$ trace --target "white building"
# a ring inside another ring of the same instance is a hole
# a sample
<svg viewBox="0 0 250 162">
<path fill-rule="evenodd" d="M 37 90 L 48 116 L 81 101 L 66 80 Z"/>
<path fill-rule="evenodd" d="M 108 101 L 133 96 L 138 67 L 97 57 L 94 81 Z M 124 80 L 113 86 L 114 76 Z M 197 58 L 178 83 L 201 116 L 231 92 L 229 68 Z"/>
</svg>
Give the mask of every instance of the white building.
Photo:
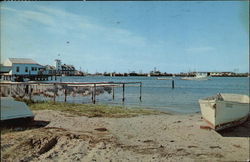
<svg viewBox="0 0 250 162">
<path fill-rule="evenodd" d="M 56 71 L 59 75 L 61 72 L 62 68 L 61 64 L 61 60 L 57 59 L 55 59 L 55 63 Z"/>
<path fill-rule="evenodd" d="M 9 58 L 3 63 L 3 67 L 9 67 L 10 69 L 11 70 L 7 73 L 10 75 L 36 75 L 40 73 L 44 67 L 33 60 L 28 58 Z"/>
<path fill-rule="evenodd" d="M 47 65 L 45 65 L 45 69 L 44 74 L 49 75 L 55 75 L 57 71 L 55 66 Z"/>
</svg>

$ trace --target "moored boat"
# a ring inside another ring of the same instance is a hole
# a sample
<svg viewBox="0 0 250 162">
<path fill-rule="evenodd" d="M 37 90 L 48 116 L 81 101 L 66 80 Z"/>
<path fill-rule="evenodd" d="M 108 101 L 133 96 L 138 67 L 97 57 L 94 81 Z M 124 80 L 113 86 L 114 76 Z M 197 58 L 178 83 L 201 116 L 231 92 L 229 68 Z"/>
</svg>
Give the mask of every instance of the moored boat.
<svg viewBox="0 0 250 162">
<path fill-rule="evenodd" d="M 249 116 L 250 111 L 249 102 L 249 96 L 246 95 L 236 94 L 221 93 L 214 96 L 199 100 L 202 115 L 204 120 L 208 123 L 209 127 L 217 131 L 220 130 L 230 127 L 236 126 L 245 122 Z"/>
<path fill-rule="evenodd" d="M 172 80 L 172 77 L 158 77 L 157 80 Z"/>
</svg>

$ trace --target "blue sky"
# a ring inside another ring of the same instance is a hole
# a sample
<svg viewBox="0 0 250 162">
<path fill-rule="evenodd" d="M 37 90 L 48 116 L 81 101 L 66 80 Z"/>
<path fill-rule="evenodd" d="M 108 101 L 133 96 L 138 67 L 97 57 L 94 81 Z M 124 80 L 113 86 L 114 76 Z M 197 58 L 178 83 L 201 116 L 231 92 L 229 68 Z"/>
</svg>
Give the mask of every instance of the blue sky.
<svg viewBox="0 0 250 162">
<path fill-rule="evenodd" d="M 224 71 L 249 72 L 249 32 L 248 28 L 249 20 L 248 8 L 249 2 L 226 1 L 222 2 L 216 1 L 213 2 L 209 1 L 204 2 L 192 1 L 161 1 L 155 2 L 151 1 L 129 2 L 62 2 L 1 2 L 1 62 L 10 57 L 26 57 L 31 58 L 44 65 L 49 64 L 53 65 L 56 58 L 60 58 L 63 63 L 75 65 L 76 68 L 93 73 L 98 72 L 122 72 L 137 71 L 148 72 L 155 67 L 160 71 L 173 73 L 193 71 Z"/>
</svg>

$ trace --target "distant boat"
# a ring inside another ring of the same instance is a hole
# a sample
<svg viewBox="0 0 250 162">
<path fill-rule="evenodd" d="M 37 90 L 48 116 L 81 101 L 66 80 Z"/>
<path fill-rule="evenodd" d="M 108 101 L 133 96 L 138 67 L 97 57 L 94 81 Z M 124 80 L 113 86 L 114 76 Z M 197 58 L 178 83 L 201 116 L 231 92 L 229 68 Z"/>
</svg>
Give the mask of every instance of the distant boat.
<svg viewBox="0 0 250 162">
<path fill-rule="evenodd" d="M 220 130 L 230 127 L 236 126 L 246 121 L 249 116 L 250 111 L 249 102 L 249 96 L 245 95 L 237 94 L 232 94 L 222 93 L 215 96 L 209 97 L 204 99 L 200 99 L 199 102 L 202 115 L 204 120 L 208 123 L 209 127 L 217 131 Z"/>
<path fill-rule="evenodd" d="M 172 77 L 158 77 L 157 80 L 172 80 Z"/>
<path fill-rule="evenodd" d="M 182 80 L 210 80 L 206 73 L 195 73 L 197 74 L 193 77 L 184 77 L 180 79 Z"/>
</svg>

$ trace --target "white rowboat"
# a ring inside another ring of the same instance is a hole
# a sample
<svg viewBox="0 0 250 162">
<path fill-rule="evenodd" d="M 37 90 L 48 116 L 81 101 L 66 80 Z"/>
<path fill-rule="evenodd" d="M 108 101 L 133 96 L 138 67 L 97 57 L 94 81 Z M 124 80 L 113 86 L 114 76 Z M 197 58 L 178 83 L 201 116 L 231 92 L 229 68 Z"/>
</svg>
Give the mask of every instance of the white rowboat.
<svg viewBox="0 0 250 162">
<path fill-rule="evenodd" d="M 203 118 L 209 125 L 209 127 L 217 131 L 220 130 L 230 127 L 232 127 L 241 124 L 246 121 L 249 116 L 250 112 L 249 101 L 249 96 L 245 95 L 237 94 L 232 94 L 222 93 L 215 96 L 202 99 L 199 100 L 201 111 Z"/>
</svg>

